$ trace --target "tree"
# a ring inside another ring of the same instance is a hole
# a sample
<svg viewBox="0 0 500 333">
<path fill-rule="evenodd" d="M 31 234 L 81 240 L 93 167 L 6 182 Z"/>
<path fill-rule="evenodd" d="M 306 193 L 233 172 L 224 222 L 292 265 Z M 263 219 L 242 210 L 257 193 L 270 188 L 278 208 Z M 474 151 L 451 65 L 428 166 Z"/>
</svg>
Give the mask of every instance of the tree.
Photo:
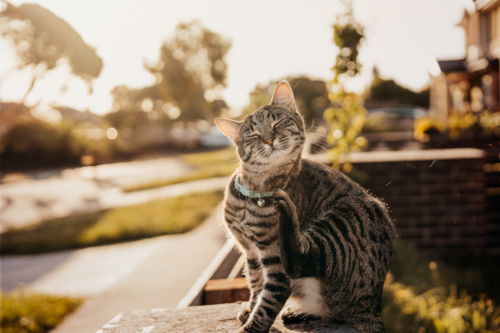
<svg viewBox="0 0 500 333">
<path fill-rule="evenodd" d="M 118 129 L 127 128 L 146 128 L 149 123 L 147 115 L 141 108 L 140 102 L 151 95 L 156 95 L 151 91 L 155 86 L 142 89 L 131 89 L 125 86 L 117 86 L 112 90 L 111 95 L 113 97 L 115 106 L 115 112 L 111 112 L 105 115 L 105 117 L 110 123 L 114 127 Z"/>
<path fill-rule="evenodd" d="M 357 61 L 358 49 L 364 36 L 363 33 L 363 28 L 355 19 L 353 15 L 352 2 L 343 2 L 345 8 L 345 12 L 337 17 L 337 22 L 333 25 L 334 35 L 333 41 L 339 49 L 339 53 L 336 58 L 335 64 L 332 69 L 335 75 L 330 84 L 331 91 L 329 95 L 330 101 L 338 107 L 328 108 L 324 114 L 324 118 L 330 126 L 330 130 L 327 135 L 327 143 L 333 148 L 328 152 L 334 167 L 339 169 L 342 164 L 344 171 L 349 171 L 353 168 L 349 163 L 345 163 L 344 155 L 351 150 L 358 150 L 367 145 L 366 139 L 357 136 L 362 130 L 366 115 L 366 110 L 362 103 L 362 98 L 356 94 L 345 91 L 345 81 L 359 73 L 361 66 Z"/>
<path fill-rule="evenodd" d="M 289 83 L 293 90 L 296 104 L 297 104 L 299 112 L 303 115 L 307 125 L 311 125 L 315 122 L 319 122 L 322 118 L 323 112 L 329 102 L 326 84 L 323 80 L 315 80 L 304 75 L 285 78 Z M 260 85 L 258 84 L 250 94 L 250 103 L 246 108 L 245 113 L 250 113 L 254 111 L 259 107 L 263 105 L 268 104 L 272 97 L 273 92 L 277 84 L 283 80 L 278 81 L 273 81 L 266 85 Z"/>
<path fill-rule="evenodd" d="M 156 77 L 156 85 L 159 96 L 165 101 L 173 103 L 182 111 L 179 120 L 188 121 L 198 119 L 204 119 L 211 122 L 217 115 L 213 106 L 220 97 L 222 90 L 226 87 L 227 67 L 225 57 L 231 45 L 231 41 L 214 32 L 202 26 L 199 21 L 193 21 L 189 23 L 181 23 L 177 26 L 173 37 L 165 41 L 160 51 L 160 57 L 156 64 L 144 66 Z"/>
<path fill-rule="evenodd" d="M 40 5 L 32 4 L 23 4 L 17 7 L 4 0 L 5 6 L 0 15 L 2 27 L 2 36 L 11 40 L 19 60 L 19 68 L 34 65 L 33 76 L 29 89 L 24 97 L 23 102 L 28 96 L 38 79 L 42 78 L 47 72 L 58 66 L 60 59 L 66 59 L 71 67 L 72 74 L 78 76 L 84 80 L 88 86 L 90 94 L 92 90 L 92 81 L 100 74 L 103 64 L 101 59 L 93 48 L 86 44 L 80 35 L 68 23 Z"/>
<path fill-rule="evenodd" d="M 416 106 L 429 107 L 429 101 L 430 97 L 429 92 L 429 88 L 423 90 L 419 92 L 416 92 L 400 85 L 393 80 L 385 80 L 380 77 L 377 69 L 374 67 L 374 77 L 372 82 L 366 93 L 366 104 L 382 104 L 386 105 L 397 104 L 415 105 Z"/>
<path fill-rule="evenodd" d="M 337 22 L 333 25 L 334 33 L 334 42 L 339 49 L 339 52 L 336 58 L 336 62 L 332 70 L 336 73 L 333 82 L 339 84 L 339 78 L 346 76 L 353 77 L 359 73 L 361 66 L 357 61 L 358 51 L 361 41 L 364 37 L 363 32 L 363 28 L 354 18 L 353 13 L 352 2 L 343 1 L 345 12 L 337 17 Z"/>
</svg>

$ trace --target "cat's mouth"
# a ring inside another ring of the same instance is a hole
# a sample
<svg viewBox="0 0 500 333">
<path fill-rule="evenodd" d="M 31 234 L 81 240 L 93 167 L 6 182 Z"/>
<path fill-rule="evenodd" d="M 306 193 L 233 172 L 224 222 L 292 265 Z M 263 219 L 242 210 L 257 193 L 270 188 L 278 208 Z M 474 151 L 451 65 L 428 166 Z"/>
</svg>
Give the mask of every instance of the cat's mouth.
<svg viewBox="0 0 500 333">
<path fill-rule="evenodd" d="M 268 148 L 268 151 L 267 156 L 272 159 L 281 158 L 288 156 L 289 156 L 293 149 L 292 150 L 293 145 L 289 144 L 286 145 L 274 146 Z"/>
</svg>

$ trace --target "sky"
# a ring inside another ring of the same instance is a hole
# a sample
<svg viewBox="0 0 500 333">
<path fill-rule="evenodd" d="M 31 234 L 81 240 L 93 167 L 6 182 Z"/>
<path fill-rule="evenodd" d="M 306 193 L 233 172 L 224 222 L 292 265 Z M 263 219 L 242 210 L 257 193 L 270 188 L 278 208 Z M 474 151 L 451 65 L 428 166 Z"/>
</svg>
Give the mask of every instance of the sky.
<svg viewBox="0 0 500 333">
<path fill-rule="evenodd" d="M 177 23 L 199 19 L 204 26 L 232 40 L 232 45 L 227 55 L 228 72 L 227 87 L 222 95 L 230 107 L 242 107 L 248 103 L 250 91 L 259 83 L 264 84 L 287 76 L 303 74 L 319 79 L 330 80 L 334 77 L 331 69 L 338 51 L 334 45 L 332 24 L 343 8 L 339 1 L 237 1 L 95 0 L 11 0 L 11 4 L 38 3 L 64 19 L 77 30 L 86 43 L 94 47 L 104 63 L 102 73 L 94 82 L 94 92 L 89 97 L 85 84 L 78 78 L 70 79 L 66 93 L 61 93 L 61 88 L 68 76 L 69 67 L 62 65 L 35 86 L 27 101 L 27 105 L 42 101 L 40 105 L 55 103 L 100 114 L 111 112 L 113 103 L 110 92 L 115 86 L 122 85 L 138 88 L 153 84 L 155 78 L 143 67 L 144 61 L 156 62 L 162 42 L 171 36 Z M 358 60 L 363 66 L 360 76 L 348 81 L 347 89 L 361 93 L 372 80 L 372 70 L 375 65 L 383 78 L 392 79 L 409 88 L 419 90 L 430 83 L 429 63 L 433 59 L 457 59 L 465 56 L 465 38 L 463 29 L 458 26 L 463 16 L 464 8 L 471 5 L 471 1 L 464 0 L 458 1 L 376 1 L 354 1 L 354 16 L 366 29 Z M 15 70 L 16 58 L 8 41 L 1 39 L 0 44 L 0 97 L 2 101 L 19 101 L 27 91 L 33 68 Z"/>
</svg>

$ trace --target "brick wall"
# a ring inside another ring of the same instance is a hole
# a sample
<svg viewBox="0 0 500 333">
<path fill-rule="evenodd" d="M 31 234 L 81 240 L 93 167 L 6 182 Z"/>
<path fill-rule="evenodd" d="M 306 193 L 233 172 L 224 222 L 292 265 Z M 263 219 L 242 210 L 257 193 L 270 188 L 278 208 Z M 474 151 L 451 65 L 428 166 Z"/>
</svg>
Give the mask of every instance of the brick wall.
<svg viewBox="0 0 500 333">
<path fill-rule="evenodd" d="M 473 149 L 447 149 L 439 150 L 378 152 L 353 154 L 351 160 L 355 169 L 368 175 L 367 180 L 362 185 L 375 196 L 382 199 L 388 204 L 400 237 L 410 242 L 419 249 L 442 254 L 500 254 L 500 165 L 498 152 Z"/>
</svg>

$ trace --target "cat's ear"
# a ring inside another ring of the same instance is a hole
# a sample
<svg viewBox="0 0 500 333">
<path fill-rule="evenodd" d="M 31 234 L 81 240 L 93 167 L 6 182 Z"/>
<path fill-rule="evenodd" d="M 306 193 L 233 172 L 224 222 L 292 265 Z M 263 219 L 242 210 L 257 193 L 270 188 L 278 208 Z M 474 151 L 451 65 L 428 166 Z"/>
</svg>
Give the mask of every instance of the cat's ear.
<svg viewBox="0 0 500 333">
<path fill-rule="evenodd" d="M 295 103 L 293 93 L 290 85 L 285 81 L 280 82 L 274 91 L 271 103 L 273 105 L 278 105 L 285 106 L 294 110 L 295 110 Z"/>
<path fill-rule="evenodd" d="M 220 130 L 229 138 L 230 138 L 236 145 L 239 138 L 239 133 L 242 123 L 242 122 L 232 120 L 223 118 L 217 118 L 216 120 L 215 118 L 215 123 Z"/>
</svg>

